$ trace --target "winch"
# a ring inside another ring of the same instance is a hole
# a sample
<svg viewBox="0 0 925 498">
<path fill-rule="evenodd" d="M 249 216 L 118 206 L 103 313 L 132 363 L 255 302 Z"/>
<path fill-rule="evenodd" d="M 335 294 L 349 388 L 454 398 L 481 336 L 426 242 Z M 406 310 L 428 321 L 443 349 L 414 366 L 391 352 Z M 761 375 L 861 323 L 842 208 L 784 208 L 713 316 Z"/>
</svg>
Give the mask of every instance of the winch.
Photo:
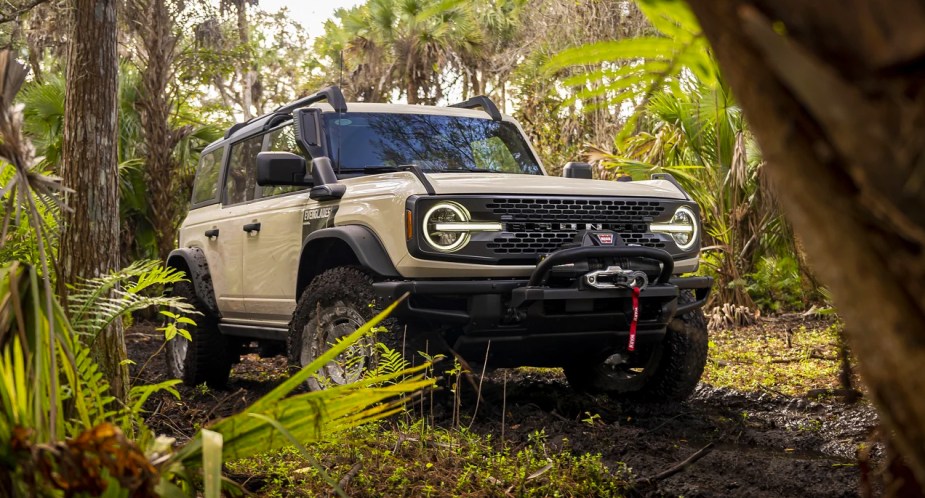
<svg viewBox="0 0 925 498">
<path fill-rule="evenodd" d="M 630 288 L 638 288 L 641 290 L 647 287 L 648 283 L 648 278 L 645 272 L 633 270 L 624 269 L 619 266 L 609 266 L 608 268 L 587 273 L 583 277 L 583 283 L 597 289 Z"/>
</svg>

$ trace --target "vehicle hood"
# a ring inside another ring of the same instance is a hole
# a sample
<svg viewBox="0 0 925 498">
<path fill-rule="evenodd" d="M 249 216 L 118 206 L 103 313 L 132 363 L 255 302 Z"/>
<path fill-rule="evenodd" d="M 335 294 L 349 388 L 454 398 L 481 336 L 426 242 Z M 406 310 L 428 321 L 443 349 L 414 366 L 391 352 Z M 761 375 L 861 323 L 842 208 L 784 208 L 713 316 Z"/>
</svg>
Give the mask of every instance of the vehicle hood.
<svg viewBox="0 0 925 498">
<path fill-rule="evenodd" d="M 483 173 L 428 173 L 426 176 L 433 186 L 436 194 L 490 194 L 505 195 L 512 194 L 572 196 L 623 196 L 686 199 L 686 195 L 671 182 L 664 180 L 652 180 L 628 182 L 567 178 L 561 177 L 519 174 Z"/>
</svg>

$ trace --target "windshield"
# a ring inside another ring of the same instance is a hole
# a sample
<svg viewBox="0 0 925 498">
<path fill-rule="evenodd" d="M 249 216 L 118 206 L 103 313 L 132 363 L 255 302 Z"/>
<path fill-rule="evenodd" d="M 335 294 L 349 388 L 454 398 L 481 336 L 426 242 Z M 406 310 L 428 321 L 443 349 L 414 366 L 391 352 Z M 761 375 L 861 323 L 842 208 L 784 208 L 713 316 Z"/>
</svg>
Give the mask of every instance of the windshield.
<svg viewBox="0 0 925 498">
<path fill-rule="evenodd" d="M 426 172 L 489 172 L 542 175 L 542 170 L 516 126 L 511 123 L 474 118 L 413 114 L 352 113 L 324 114 L 329 149 L 333 163 L 342 173 L 357 170 L 397 167 L 407 165 L 416 165 Z"/>
</svg>

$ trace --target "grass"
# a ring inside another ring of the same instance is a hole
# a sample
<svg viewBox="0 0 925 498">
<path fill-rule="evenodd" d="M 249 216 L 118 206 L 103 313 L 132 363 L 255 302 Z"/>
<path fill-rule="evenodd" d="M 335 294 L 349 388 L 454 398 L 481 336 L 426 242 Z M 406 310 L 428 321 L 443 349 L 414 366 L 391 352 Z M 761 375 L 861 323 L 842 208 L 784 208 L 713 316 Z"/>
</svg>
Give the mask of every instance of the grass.
<svg viewBox="0 0 925 498">
<path fill-rule="evenodd" d="M 765 390 L 783 394 L 799 396 L 815 389 L 836 389 L 840 387 L 838 376 L 841 364 L 838 360 L 839 324 L 815 321 L 808 324 L 772 322 L 763 321 L 756 325 L 742 328 L 710 332 L 709 358 L 702 380 L 710 385 L 748 391 Z"/>
<path fill-rule="evenodd" d="M 534 432 L 527 444 L 513 449 L 488 435 L 475 434 L 462 428 L 449 430 L 424 426 L 420 422 L 413 424 L 371 424 L 340 435 L 337 439 L 313 445 L 308 448 L 312 458 L 337 482 L 350 476 L 344 488 L 350 496 L 564 496 L 622 496 L 632 476 L 624 466 L 611 470 L 602 463 L 600 455 L 590 454 L 575 455 L 565 447 L 556 452 L 549 448 L 543 431 Z M 294 496 L 323 496 L 331 494 L 332 488 L 320 471 L 296 449 L 287 449 L 252 458 L 225 463 L 227 474 L 263 496 L 273 497 Z"/>
<path fill-rule="evenodd" d="M 339 434 L 336 440 L 323 441 L 306 447 L 307 455 L 293 448 L 263 454 L 257 457 L 225 463 L 226 474 L 259 496 L 275 497 L 302 496 L 334 496 L 332 482 L 340 482 L 348 496 L 464 496 L 623 496 L 629 491 L 634 480 L 632 472 L 622 464 L 604 464 L 600 455 L 572 451 L 568 440 L 550 445 L 544 431 L 534 432 L 525 442 L 502 441 L 490 434 L 478 434 L 462 428 L 449 429 L 429 426 L 407 417 L 402 421 L 391 420 L 361 427 Z M 711 332 L 710 357 L 702 380 L 708 384 L 746 391 L 766 390 L 780 394 L 801 395 L 812 389 L 833 389 L 839 387 L 838 324 L 819 320 L 808 321 L 780 318 L 744 328 Z M 521 368 L 522 372 L 535 377 L 562 377 L 561 369 Z M 588 412 L 585 423 L 596 424 L 595 414 Z M 799 430 L 813 431 L 819 428 L 809 424 Z"/>
</svg>

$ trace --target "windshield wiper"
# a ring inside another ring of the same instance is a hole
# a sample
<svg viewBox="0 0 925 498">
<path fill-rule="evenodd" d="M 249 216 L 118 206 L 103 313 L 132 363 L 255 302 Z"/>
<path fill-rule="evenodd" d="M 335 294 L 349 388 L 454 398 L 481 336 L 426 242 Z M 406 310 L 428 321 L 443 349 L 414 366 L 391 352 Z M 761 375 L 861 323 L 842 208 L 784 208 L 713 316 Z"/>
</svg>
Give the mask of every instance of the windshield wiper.
<svg viewBox="0 0 925 498">
<path fill-rule="evenodd" d="M 343 173 L 354 173 L 358 172 L 369 173 L 379 173 L 398 172 L 403 170 L 399 167 L 380 165 L 378 166 L 367 166 L 356 168 L 345 168 L 340 171 Z"/>
<path fill-rule="evenodd" d="M 493 170 L 482 168 L 457 168 L 455 169 L 449 169 L 434 171 L 428 171 L 434 173 L 504 173 L 501 171 Z"/>
</svg>

